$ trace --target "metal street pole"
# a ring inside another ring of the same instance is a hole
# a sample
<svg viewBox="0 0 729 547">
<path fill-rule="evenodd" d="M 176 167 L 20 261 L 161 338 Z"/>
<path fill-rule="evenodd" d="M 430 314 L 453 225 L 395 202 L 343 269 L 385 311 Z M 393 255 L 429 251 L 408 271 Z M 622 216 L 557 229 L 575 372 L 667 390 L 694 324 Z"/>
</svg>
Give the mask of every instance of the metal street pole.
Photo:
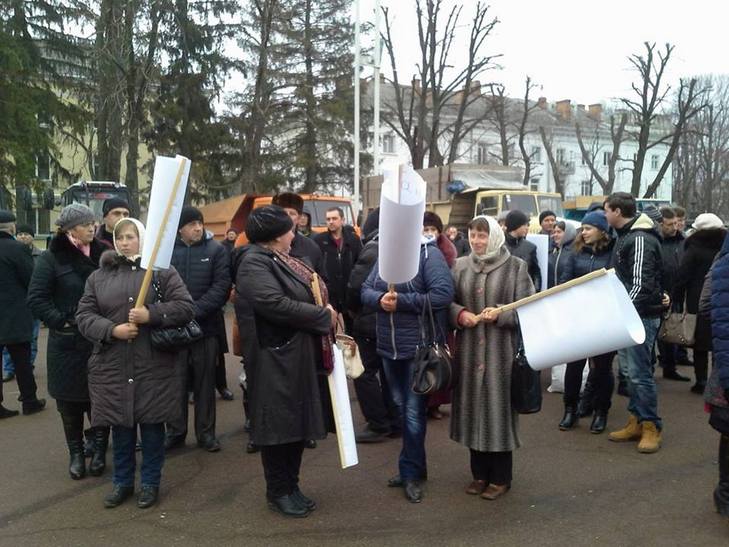
<svg viewBox="0 0 729 547">
<path fill-rule="evenodd" d="M 380 175 L 380 78 L 381 56 L 380 19 L 381 10 L 380 7 L 380 0 L 376 0 L 375 7 L 375 40 L 374 63 L 374 111 L 373 158 L 374 175 Z"/>
<path fill-rule="evenodd" d="M 359 163 L 360 157 L 360 65 L 360 0 L 355 0 L 354 4 L 355 16 L 355 42 L 354 65 L 354 132 L 353 136 L 354 164 L 354 193 L 352 206 L 353 206 L 355 218 L 358 214 L 360 209 L 360 167 Z"/>
</svg>

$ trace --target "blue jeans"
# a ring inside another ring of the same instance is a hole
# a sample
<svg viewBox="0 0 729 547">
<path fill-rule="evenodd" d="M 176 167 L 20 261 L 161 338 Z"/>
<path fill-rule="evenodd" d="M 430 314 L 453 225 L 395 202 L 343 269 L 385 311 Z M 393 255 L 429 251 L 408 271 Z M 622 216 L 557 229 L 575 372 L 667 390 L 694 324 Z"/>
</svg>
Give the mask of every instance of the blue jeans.
<svg viewBox="0 0 729 547">
<path fill-rule="evenodd" d="M 142 450 L 141 485 L 159 487 L 165 454 L 164 448 L 165 434 L 164 423 L 158 424 L 140 424 Z M 113 450 L 113 484 L 125 487 L 133 487 L 135 480 L 135 471 L 136 463 L 135 448 L 137 436 L 137 427 L 130 428 L 122 426 L 112 426 Z"/>
<path fill-rule="evenodd" d="M 31 357 L 30 364 L 33 366 L 37 353 L 37 343 L 40 326 L 40 320 L 34 320 L 31 344 Z M 5 374 L 10 374 L 15 372 L 15 366 L 6 347 L 5 347 L 2 353 L 2 369 Z"/>
<path fill-rule="evenodd" d="M 400 477 L 404 480 L 418 480 L 427 478 L 425 442 L 427 418 L 426 413 L 426 396 L 415 394 L 411 389 L 414 365 L 413 360 L 391 360 L 383 357 L 383 366 L 392 399 L 397 409 L 402 429 L 403 444 L 399 459 L 399 467 Z"/>
<path fill-rule="evenodd" d="M 630 400 L 628 408 L 629 412 L 637 417 L 639 423 L 646 421 L 654 422 L 659 430 L 662 429 L 662 422 L 657 412 L 657 394 L 652 357 L 652 349 L 655 343 L 660 324 L 660 318 L 641 318 L 647 335 L 643 344 L 623 349 L 618 352 L 619 362 L 621 370 L 628 379 L 628 388 L 630 396 Z"/>
</svg>

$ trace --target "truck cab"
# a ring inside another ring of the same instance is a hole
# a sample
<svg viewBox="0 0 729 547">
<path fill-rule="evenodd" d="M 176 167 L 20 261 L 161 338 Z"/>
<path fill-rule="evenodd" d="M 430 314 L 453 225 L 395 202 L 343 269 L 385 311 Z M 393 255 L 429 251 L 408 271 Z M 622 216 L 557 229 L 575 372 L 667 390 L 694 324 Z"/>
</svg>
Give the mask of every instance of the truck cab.
<svg viewBox="0 0 729 547">
<path fill-rule="evenodd" d="M 130 193 L 126 186 L 118 182 L 106 181 L 82 181 L 73 184 L 66 188 L 61 195 L 60 206 L 64 207 L 72 203 L 81 203 L 87 206 L 93 210 L 99 222 L 103 217 L 102 209 L 104 201 L 110 198 L 121 198 L 130 204 Z"/>
</svg>

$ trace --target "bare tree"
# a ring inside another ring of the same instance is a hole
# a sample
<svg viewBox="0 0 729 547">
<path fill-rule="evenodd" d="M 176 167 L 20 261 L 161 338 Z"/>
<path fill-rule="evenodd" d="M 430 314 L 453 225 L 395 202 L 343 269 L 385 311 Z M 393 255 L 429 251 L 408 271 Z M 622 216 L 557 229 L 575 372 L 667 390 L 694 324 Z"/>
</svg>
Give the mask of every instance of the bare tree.
<svg viewBox="0 0 729 547">
<path fill-rule="evenodd" d="M 417 78 L 413 77 L 410 88 L 402 86 L 395 59 L 395 48 L 392 33 L 392 25 L 387 8 L 383 8 L 385 27 L 382 37 L 393 70 L 394 102 L 385 102 L 384 122 L 408 145 L 414 167 L 422 168 L 427 151 L 430 166 L 442 165 L 446 157 L 450 163 L 457 158 L 459 144 L 485 116 L 483 110 L 469 116 L 469 108 L 481 99 L 480 86 L 475 86 L 479 76 L 494 66 L 493 61 L 497 56 L 484 55 L 486 39 L 499 20 L 487 18 L 489 6 L 479 0 L 476 5 L 474 17 L 471 21 L 467 61 L 465 67 L 453 73 L 452 47 L 456 34 L 460 29 L 458 24 L 463 6 L 459 4 L 454 5 L 445 18 L 445 24 L 441 25 L 443 0 L 416 0 L 416 10 L 421 58 L 417 66 Z M 455 108 L 456 113 L 452 122 L 446 123 L 445 109 Z M 440 151 L 444 140 L 448 141 L 446 151 Z M 443 31 L 440 36 L 437 29 L 442 26 Z"/>
<path fill-rule="evenodd" d="M 533 131 L 528 130 L 528 120 L 531 113 L 540 107 L 535 103 L 530 103 L 530 93 L 536 86 L 528 75 L 525 81 L 525 91 L 522 106 L 522 113 L 518 127 L 518 141 L 524 167 L 523 183 L 525 186 L 529 184 L 531 178 L 532 166 L 532 154 L 527 151 L 525 143 L 525 137 Z"/>
<path fill-rule="evenodd" d="M 547 135 L 546 131 L 544 126 L 540 125 L 539 130 L 542 142 L 545 148 L 550 165 L 555 184 L 555 191 L 560 194 L 564 198 L 565 193 L 564 180 L 562 174 L 562 166 L 556 157 L 553 150 L 553 142 L 552 137 Z"/>
<path fill-rule="evenodd" d="M 616 165 L 620 158 L 620 148 L 625 139 L 624 135 L 628 117 L 626 113 L 622 112 L 618 117 L 615 113 L 610 115 L 610 132 L 612 147 L 608 161 L 608 170 L 607 177 L 603 176 L 597 168 L 597 161 L 599 146 L 600 123 L 596 121 L 595 130 L 595 136 L 592 142 L 598 144 L 588 149 L 585 145 L 582 133 L 582 128 L 579 122 L 575 124 L 576 134 L 581 153 L 582 158 L 591 173 L 591 178 L 597 181 L 605 195 L 613 192 L 616 176 Z"/>
</svg>

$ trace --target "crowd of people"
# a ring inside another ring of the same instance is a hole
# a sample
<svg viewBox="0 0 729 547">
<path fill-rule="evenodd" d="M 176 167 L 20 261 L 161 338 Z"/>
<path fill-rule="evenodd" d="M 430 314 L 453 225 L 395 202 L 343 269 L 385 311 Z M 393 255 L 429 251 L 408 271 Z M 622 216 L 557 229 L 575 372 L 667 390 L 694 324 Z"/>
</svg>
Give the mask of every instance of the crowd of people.
<svg viewBox="0 0 729 547">
<path fill-rule="evenodd" d="M 693 364 L 695 374 L 694 393 L 705 394 L 712 426 L 720 433 L 720 479 L 714 495 L 718 512 L 729 517 L 729 242 L 723 222 L 714 213 L 699 214 L 687 231 L 681 207 L 637 211 L 633 196 L 617 191 L 585 215 L 578 229 L 549 210 L 539 214 L 540 233 L 549 237 L 548 264 L 540 264 L 536 246 L 528 240 L 530 217 L 516 209 L 498 218 L 478 214 L 468 223 L 466 235 L 431 212 L 424 214 L 418 273 L 412 281 L 392 286 L 378 276 L 379 209 L 369 212 L 360 232 L 345 222 L 344 212 L 335 206 L 326 211 L 326 230 L 315 233 L 300 195 L 286 192 L 250 212 L 244 231 L 229 230 L 220 243 L 207 231 L 201 210 L 188 206 L 182 209 L 170 269 L 156 272 L 144 302 L 136 302 L 145 273 L 139 264 L 146 230 L 124 201 L 114 198 L 104 203 L 102 223 L 98 227 L 92 211 L 81 203 L 64 207 L 46 252 L 34 248 L 32 228 L 15 224 L 13 214 L 0 210 L 0 276 L 6 289 L 0 293 L 0 351 L 5 351 L 3 381 L 17 379 L 23 415 L 43 411 L 46 401 L 38 398 L 33 369 L 40 321 L 48 327 L 46 359 L 49 395 L 55 400 L 69 452 L 69 476 L 75 480 L 104 474 L 110 435 L 113 455 L 112 489 L 103 502 L 108 509 L 118 506 L 135 493 L 136 450 L 142 450 L 137 506 L 144 509 L 157 503 L 165 454 L 186 444 L 189 409 L 192 405 L 197 447 L 213 453 L 222 449 L 216 434 L 216 390 L 224 400 L 235 398 L 227 386 L 224 356 L 229 350 L 223 307 L 230 301 L 234 307 L 233 351 L 244 365 L 240 379 L 248 452 L 260 452 L 269 508 L 288 517 L 306 517 L 317 505 L 299 487 L 303 451 L 336 430 L 326 381 L 334 363 L 332 345 L 338 332 L 354 336 L 365 372 L 352 381 L 365 425 L 355 434 L 358 444 L 402 439 L 397 471 L 387 482 L 413 504 L 423 500 L 428 473 L 425 443 L 428 419 L 443 418 L 442 406 L 450 404 L 450 438 L 469 450 L 472 479 L 464 492 L 492 501 L 506 494 L 513 483 L 513 451 L 520 446 L 518 416 L 511 402 L 511 371 L 521 336 L 517 313 L 499 308 L 602 268 L 615 268 L 647 332 L 644 343 L 565 364 L 563 431 L 573 430 L 581 418 L 591 416 L 590 433 L 604 433 L 615 389 L 614 364 L 617 357 L 618 393 L 628 396 L 629 423 L 607 436 L 612 442 L 636 442 L 640 454 L 659 451 L 663 428 L 653 367 L 658 363 L 666 380 L 689 381 L 676 366 Z M 457 376 L 452 386 L 429 395 L 417 394 L 411 387 L 418 349 L 424 342 L 424 321 L 431 325 L 433 341 L 454 349 Z M 662 319 L 670 310 L 697 316 L 691 361 L 686 347 L 658 339 Z M 166 330 L 186 330 L 193 324 L 197 333 L 172 351 L 158 342 Z M 3 407 L 0 389 L 0 418 L 14 417 L 20 412 Z M 586 385 L 581 390 L 584 367 L 589 367 Z"/>
</svg>

